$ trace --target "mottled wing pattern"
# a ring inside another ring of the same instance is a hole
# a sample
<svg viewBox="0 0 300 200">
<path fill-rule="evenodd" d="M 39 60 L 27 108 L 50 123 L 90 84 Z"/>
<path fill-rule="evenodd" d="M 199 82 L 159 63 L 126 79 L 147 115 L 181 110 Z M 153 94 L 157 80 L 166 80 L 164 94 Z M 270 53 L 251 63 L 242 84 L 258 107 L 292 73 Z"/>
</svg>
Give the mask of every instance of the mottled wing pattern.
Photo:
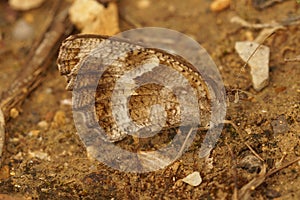
<svg viewBox="0 0 300 200">
<path fill-rule="evenodd" d="M 74 79 L 82 61 L 84 60 L 86 56 L 88 56 L 90 52 L 96 48 L 98 44 L 107 38 L 106 36 L 100 37 L 95 36 L 97 35 L 73 35 L 64 40 L 60 48 L 57 63 L 60 74 L 66 77 L 67 79 L 68 84 L 66 88 L 68 90 L 72 90 L 73 88 L 73 79 Z"/>
<path fill-rule="evenodd" d="M 83 110 L 90 106 L 95 106 L 97 116 L 99 125 L 104 129 L 107 135 L 106 140 L 113 142 L 121 140 L 126 136 L 128 132 L 135 132 L 136 126 L 141 127 L 148 126 L 147 129 L 140 129 L 144 132 L 153 132 L 158 128 L 151 125 L 155 119 L 151 118 L 152 114 L 156 112 L 156 105 L 161 105 L 166 112 L 166 116 L 160 116 L 155 121 L 163 128 L 168 128 L 180 125 L 182 121 L 190 121 L 181 117 L 182 111 L 177 98 L 171 90 L 161 84 L 156 84 L 163 80 L 167 80 L 181 83 L 168 70 L 174 70 L 184 77 L 195 92 L 197 99 L 196 105 L 190 105 L 190 108 L 198 108 L 201 113 L 199 125 L 205 126 L 209 123 L 210 115 L 210 96 L 205 82 L 195 68 L 181 57 L 173 55 L 161 50 L 151 48 L 147 48 L 118 39 L 110 39 L 105 36 L 89 35 L 75 35 L 66 39 L 61 46 L 57 62 L 60 73 L 67 77 L 68 84 L 67 89 L 71 91 L 74 87 L 74 81 L 78 72 L 82 67 L 89 68 L 97 67 L 102 76 L 97 78 L 91 73 L 86 73 L 87 80 L 93 81 L 98 80 L 97 85 L 96 97 L 91 96 L 89 89 L 89 83 L 77 81 L 76 85 L 77 89 L 83 88 L 78 102 L 76 102 L 75 109 L 84 111 Z M 99 44 L 104 41 L 108 41 L 112 46 L 109 50 L 97 49 Z M 186 118 L 190 118 L 191 124 L 195 116 L 186 116 Z M 123 51 L 127 53 L 121 56 L 115 55 Z M 180 93 L 184 94 L 186 92 L 177 87 Z M 105 63 L 105 59 L 113 61 Z M 146 79 L 150 83 L 144 84 Z M 125 100 L 129 100 L 127 107 Z M 129 110 L 123 113 L 124 108 Z M 165 66 L 162 68 L 157 68 L 157 66 Z M 114 100 L 115 105 L 111 104 Z M 86 117 L 87 122 L 88 124 L 88 117 Z"/>
</svg>

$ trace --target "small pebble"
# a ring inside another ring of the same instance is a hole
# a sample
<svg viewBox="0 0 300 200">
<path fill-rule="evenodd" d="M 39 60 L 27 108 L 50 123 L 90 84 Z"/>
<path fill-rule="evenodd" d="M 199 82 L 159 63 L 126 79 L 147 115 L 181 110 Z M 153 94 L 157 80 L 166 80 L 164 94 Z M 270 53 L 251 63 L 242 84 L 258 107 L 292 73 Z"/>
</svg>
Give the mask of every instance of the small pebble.
<svg viewBox="0 0 300 200">
<path fill-rule="evenodd" d="M 245 128 L 246 133 L 250 135 L 252 132 L 250 128 Z"/>
<path fill-rule="evenodd" d="M 32 136 L 36 137 L 40 134 L 40 130 L 32 130 L 27 134 L 30 136 Z"/>
<path fill-rule="evenodd" d="M 60 101 L 61 105 L 65 105 L 72 106 L 72 99 L 64 99 Z"/>
<path fill-rule="evenodd" d="M 16 108 L 12 108 L 10 111 L 10 117 L 14 119 L 18 117 L 19 116 L 19 112 Z"/>
<path fill-rule="evenodd" d="M 37 123 L 39 124 L 37 124 L 39 128 L 44 129 L 42 130 L 46 130 L 49 126 L 48 122 L 44 120 L 39 122 Z"/>
<path fill-rule="evenodd" d="M 17 10 L 21 10 L 23 11 L 28 10 L 39 7 L 45 0 L 9 0 L 9 4 L 13 9 Z"/>
<path fill-rule="evenodd" d="M 34 152 L 29 151 L 28 153 L 30 157 L 34 157 L 42 160 L 46 160 L 50 161 L 50 158 L 48 154 L 44 152 L 40 151 L 32 151 Z"/>
<path fill-rule="evenodd" d="M 194 173 L 190 174 L 181 180 L 184 182 L 190 185 L 195 187 L 196 186 L 200 185 L 202 181 L 202 179 L 199 172 L 192 172 Z"/>
<path fill-rule="evenodd" d="M 224 10 L 230 6 L 231 0 L 216 0 L 212 2 L 210 6 L 211 11 L 215 12 L 219 12 L 223 10 Z"/>
<path fill-rule="evenodd" d="M 23 160 L 24 156 L 22 152 L 18 152 L 17 154 L 13 156 L 13 159 L 19 160 Z M 10 172 L 12 176 L 12 174 L 14 172 Z"/>
<path fill-rule="evenodd" d="M 81 30 L 81 33 L 92 34 L 113 35 L 119 32 L 118 11 L 117 6 L 118 5 L 114 2 L 109 3 L 107 9 L 101 4 L 95 0 L 75 0 L 69 10 L 70 20 L 75 24 L 77 28 Z"/>
<path fill-rule="evenodd" d="M 284 133 L 288 131 L 288 124 L 284 116 L 282 115 L 280 116 L 276 119 L 271 122 L 271 125 L 274 132 L 276 134 Z"/>
</svg>

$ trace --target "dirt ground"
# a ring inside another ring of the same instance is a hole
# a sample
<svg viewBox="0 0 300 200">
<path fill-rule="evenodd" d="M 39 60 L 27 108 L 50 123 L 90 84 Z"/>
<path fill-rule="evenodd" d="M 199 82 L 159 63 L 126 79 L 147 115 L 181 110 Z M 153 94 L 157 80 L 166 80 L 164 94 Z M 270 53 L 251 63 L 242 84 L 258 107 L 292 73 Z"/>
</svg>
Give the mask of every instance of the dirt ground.
<svg viewBox="0 0 300 200">
<path fill-rule="evenodd" d="M 18 117 L 8 120 L 6 130 L 9 136 L 6 140 L 4 155 L 0 176 L 0 199 L 171 199 L 234 199 L 234 192 L 239 190 L 262 172 L 264 162 L 268 171 L 284 165 L 300 156 L 300 62 L 285 62 L 284 58 L 300 56 L 300 25 L 285 26 L 285 29 L 279 30 L 264 42 L 270 49 L 270 84 L 258 93 L 252 88 L 249 68 L 242 70 L 244 64 L 234 49 L 235 42 L 254 39 L 261 30 L 246 28 L 229 21 L 234 16 L 239 16 L 251 23 L 269 23 L 273 21 L 281 22 L 294 16 L 300 16 L 300 5 L 294 0 L 286 0 L 260 10 L 255 9 L 249 1 L 232 1 L 231 7 L 217 14 L 209 10 L 210 0 L 174 0 L 150 1 L 150 6 L 146 9 L 141 9 L 136 0 L 118 0 L 121 31 L 136 28 L 132 25 L 163 27 L 179 31 L 196 39 L 209 53 L 218 67 L 229 95 L 229 99 L 226 118 L 238 126 L 241 133 L 237 133 L 233 126 L 226 124 L 223 129 L 222 134 L 210 156 L 210 161 L 198 158 L 197 140 L 201 140 L 201 136 L 197 137 L 190 149 L 174 163 L 163 169 L 149 173 L 136 174 L 117 171 L 97 161 L 88 158 L 85 148 L 77 134 L 72 117 L 72 109 L 70 105 L 71 93 L 65 90 L 66 82 L 59 74 L 54 57 L 52 66 L 42 83 L 25 101 Z M 30 11 L 18 12 L 8 7 L 7 1 L 0 1 L 0 8 L 0 92 L 6 90 L 20 69 L 24 67 L 24 61 L 34 38 L 38 36 L 44 20 L 49 3 Z M 261 184 L 253 188 L 250 199 L 278 199 L 293 200 L 300 199 L 300 162 L 297 162 L 265 178 Z M 29 20 L 34 29 L 32 36 L 21 42 L 14 39 L 11 32 L 20 19 Z M 199 171 L 203 180 L 199 186 L 194 187 L 182 182 L 181 179 L 195 171 Z M 241 90 L 238 102 L 233 102 L 236 89 Z M 263 162 L 253 155 L 249 146 L 262 158 Z"/>
</svg>

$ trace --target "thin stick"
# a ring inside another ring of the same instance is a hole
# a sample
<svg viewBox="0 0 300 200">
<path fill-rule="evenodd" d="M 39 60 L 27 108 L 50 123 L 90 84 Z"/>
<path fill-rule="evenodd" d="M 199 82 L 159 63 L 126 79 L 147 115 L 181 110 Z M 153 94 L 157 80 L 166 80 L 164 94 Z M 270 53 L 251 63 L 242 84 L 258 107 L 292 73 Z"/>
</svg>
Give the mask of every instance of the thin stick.
<svg viewBox="0 0 300 200">
<path fill-rule="evenodd" d="M 294 58 L 285 58 L 284 61 L 287 62 L 300 62 L 300 55 Z"/>
<path fill-rule="evenodd" d="M 183 144 L 182 145 L 180 150 L 177 155 L 175 159 L 176 160 L 181 156 L 185 148 L 187 142 L 190 136 L 194 130 L 194 128 L 191 128 L 187 135 Z"/>
<path fill-rule="evenodd" d="M 297 158 L 285 164 L 284 165 L 277 168 L 271 170 L 265 175 L 266 177 L 270 176 L 279 171 L 299 161 L 300 161 L 300 157 L 297 157 Z"/>
<path fill-rule="evenodd" d="M 245 144 L 249 149 L 257 158 L 263 162 L 265 162 L 263 158 L 260 157 L 254 150 L 247 142 L 244 142 Z"/>
</svg>

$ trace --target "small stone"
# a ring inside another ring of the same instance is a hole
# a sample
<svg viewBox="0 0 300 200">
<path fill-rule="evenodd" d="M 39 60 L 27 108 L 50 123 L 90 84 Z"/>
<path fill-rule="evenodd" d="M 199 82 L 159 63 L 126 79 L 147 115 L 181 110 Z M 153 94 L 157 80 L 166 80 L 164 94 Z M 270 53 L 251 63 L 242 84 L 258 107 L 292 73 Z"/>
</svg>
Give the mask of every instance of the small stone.
<svg viewBox="0 0 300 200">
<path fill-rule="evenodd" d="M 10 117 L 14 119 L 18 117 L 19 116 L 19 112 L 16 108 L 12 108 L 10 111 Z"/>
<path fill-rule="evenodd" d="M 50 161 L 50 158 L 48 154 L 44 152 L 40 151 L 32 151 L 34 152 L 29 151 L 29 155 L 30 157 L 34 157 L 42 160 L 46 160 Z"/>
<path fill-rule="evenodd" d="M 148 0 L 141 0 L 137 1 L 137 4 L 138 8 L 143 9 L 145 9 L 149 7 L 150 5 L 150 1 Z"/>
<path fill-rule="evenodd" d="M 245 128 L 246 133 L 250 135 L 252 133 L 251 128 Z"/>
<path fill-rule="evenodd" d="M 72 106 L 72 99 L 64 99 L 60 101 L 61 106 L 62 105 L 65 105 Z"/>
<path fill-rule="evenodd" d="M 27 134 L 30 136 L 32 136 L 36 137 L 40 134 L 40 130 L 32 130 Z"/>
<path fill-rule="evenodd" d="M 236 50 L 240 57 L 246 62 L 248 61 L 248 63 L 251 69 L 251 73 L 253 86 L 256 91 L 260 91 L 261 90 L 268 85 L 269 77 L 269 59 L 270 51 L 269 47 L 262 45 L 259 44 L 255 42 L 244 41 L 242 42 L 236 42 L 235 47 Z M 256 51 L 254 54 L 252 53 Z M 250 59 L 248 58 L 252 56 Z"/>
<path fill-rule="evenodd" d="M 192 172 L 194 173 L 190 174 L 181 180 L 184 182 L 190 185 L 195 187 L 196 186 L 200 185 L 202 181 L 202 179 L 199 172 Z"/>
<path fill-rule="evenodd" d="M 12 34 L 14 38 L 20 41 L 29 40 L 33 38 L 34 32 L 33 28 L 29 23 L 22 19 L 21 19 L 17 21 L 13 29 Z"/>
<path fill-rule="evenodd" d="M 9 5 L 15 10 L 22 10 L 22 11 L 31 9 L 39 7 L 45 0 L 9 0 Z"/>
<path fill-rule="evenodd" d="M 211 11 L 215 12 L 219 12 L 223 10 L 224 10 L 230 6 L 231 0 L 216 0 L 212 2 L 210 6 Z"/>
<path fill-rule="evenodd" d="M 271 122 L 271 125 L 274 132 L 276 134 L 284 133 L 288 131 L 288 124 L 284 116 L 282 115 L 280 116 L 276 119 Z"/>
<path fill-rule="evenodd" d="M 22 152 L 18 152 L 17 154 L 13 156 L 13 159 L 20 160 L 24 159 L 24 156 Z M 11 176 L 12 174 L 14 172 L 11 172 Z"/>
<path fill-rule="evenodd" d="M 39 122 L 38 121 L 38 125 L 37 123 L 38 127 L 39 127 L 44 130 L 46 130 L 49 126 L 48 122 L 44 120 Z"/>
<path fill-rule="evenodd" d="M 117 6 L 118 5 L 114 2 L 109 3 L 107 8 L 106 8 L 95 0 L 76 0 L 72 5 L 69 10 L 70 19 L 82 33 L 91 34 L 113 35 L 119 32 L 118 11 Z"/>
</svg>

